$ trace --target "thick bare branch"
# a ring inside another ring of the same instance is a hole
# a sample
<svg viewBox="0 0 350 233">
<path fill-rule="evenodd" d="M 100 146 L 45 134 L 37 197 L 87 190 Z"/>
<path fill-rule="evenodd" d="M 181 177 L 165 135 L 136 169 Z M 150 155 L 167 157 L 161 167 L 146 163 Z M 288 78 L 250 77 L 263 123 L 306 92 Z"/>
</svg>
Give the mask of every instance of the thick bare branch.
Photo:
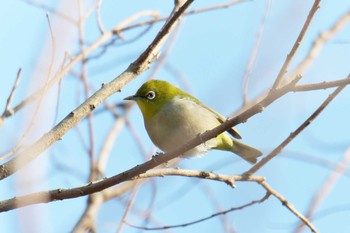
<svg viewBox="0 0 350 233">
<path fill-rule="evenodd" d="M 0 180 L 5 178 L 11 175 L 33 160 L 58 140 L 71 128 L 91 112 L 103 101 L 111 95 L 119 91 L 129 82 L 147 69 L 153 61 L 157 59 L 161 47 L 178 21 L 180 17 L 191 3 L 194 1 L 192 0 L 187 0 L 185 4 L 177 11 L 173 15 L 167 22 L 146 50 L 121 74 L 109 83 L 102 85 L 102 87 L 83 103 L 68 115 L 51 130 L 30 146 L 24 150 L 13 159 L 0 166 Z"/>
<path fill-rule="evenodd" d="M 170 17 L 164 17 L 156 19 L 148 20 L 140 23 L 136 23 L 132 25 L 125 26 L 124 28 L 120 28 L 118 24 L 114 29 L 103 33 L 100 38 L 99 38 L 93 43 L 85 49 L 85 54 L 81 53 L 71 59 L 69 63 L 61 69 L 61 71 L 54 76 L 54 77 L 49 83 L 47 89 L 52 87 L 66 76 L 78 62 L 82 60 L 84 56 L 86 57 L 100 47 L 109 40 L 115 35 L 122 32 L 132 29 L 144 26 L 145 25 L 151 25 L 158 22 L 166 21 Z M 193 10 L 183 13 L 184 16 L 213 10 L 217 9 L 226 8 L 233 6 L 239 3 L 244 2 L 248 0 L 236 0 L 226 4 L 222 4 L 222 5 Z M 12 115 L 16 113 L 22 109 L 30 103 L 37 99 L 43 91 L 44 88 L 42 88 L 32 94 L 17 105 L 11 109 Z M 0 116 L 0 124 L 1 124 L 11 115 Z M 112 42 L 107 44 L 113 44 L 113 40 Z M 45 9 L 45 6 L 42 7 Z"/>
<path fill-rule="evenodd" d="M 262 109 L 270 104 L 278 98 L 291 91 L 293 92 L 294 82 L 275 91 L 272 96 L 271 94 L 266 96 L 262 101 L 246 110 L 238 116 L 232 118 L 215 128 L 204 133 L 191 140 L 184 145 L 181 145 L 177 148 L 160 156 L 156 156 L 146 162 L 113 177 L 96 182 L 77 188 L 66 190 L 59 189 L 25 196 L 6 200 L 0 203 L 0 211 L 4 211 L 19 207 L 37 203 L 73 198 L 82 196 L 97 192 L 112 186 L 131 179 L 174 158 L 194 147 L 216 136 L 239 123 L 247 120 L 251 116 L 262 111 Z M 260 168 L 278 153 L 284 146 L 277 148 L 246 173 L 245 176 L 250 175 Z M 339 92 L 344 88 L 344 86 L 338 88 L 327 100 L 330 102 L 336 95 Z M 319 109 L 320 112 L 328 104 L 323 104 L 323 107 Z M 308 125 L 310 122 L 306 120 L 305 124 Z M 289 142 L 291 139 L 287 139 Z M 43 199 L 43 195 L 46 197 Z"/>
</svg>

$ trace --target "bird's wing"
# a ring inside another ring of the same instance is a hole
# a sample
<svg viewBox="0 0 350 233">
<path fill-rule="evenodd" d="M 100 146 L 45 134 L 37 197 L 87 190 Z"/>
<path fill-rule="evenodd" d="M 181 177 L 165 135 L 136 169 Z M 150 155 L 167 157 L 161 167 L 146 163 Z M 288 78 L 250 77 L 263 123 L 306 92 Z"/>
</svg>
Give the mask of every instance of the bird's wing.
<svg viewBox="0 0 350 233">
<path fill-rule="evenodd" d="M 220 123 L 222 123 L 226 121 L 226 118 L 214 110 L 209 107 L 198 101 L 196 101 L 196 103 L 205 108 L 211 112 L 213 113 Z M 231 128 L 226 131 L 234 137 L 238 139 L 242 139 L 241 135 L 240 135 L 236 129 L 232 128 Z"/>
</svg>

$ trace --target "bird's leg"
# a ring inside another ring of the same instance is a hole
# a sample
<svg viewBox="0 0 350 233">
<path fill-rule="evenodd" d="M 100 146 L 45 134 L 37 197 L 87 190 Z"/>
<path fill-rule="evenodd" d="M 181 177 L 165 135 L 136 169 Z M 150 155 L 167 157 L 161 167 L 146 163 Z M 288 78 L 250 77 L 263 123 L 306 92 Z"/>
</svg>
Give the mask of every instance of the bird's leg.
<svg viewBox="0 0 350 233">
<path fill-rule="evenodd" d="M 152 154 L 152 160 L 155 160 L 157 163 L 157 159 L 158 157 L 163 155 L 165 153 L 160 152 L 156 152 L 153 156 Z"/>
<path fill-rule="evenodd" d="M 165 153 L 160 152 L 156 152 L 153 156 L 152 154 L 152 159 L 155 159 L 156 160 L 158 156 L 160 156 L 164 154 Z"/>
</svg>

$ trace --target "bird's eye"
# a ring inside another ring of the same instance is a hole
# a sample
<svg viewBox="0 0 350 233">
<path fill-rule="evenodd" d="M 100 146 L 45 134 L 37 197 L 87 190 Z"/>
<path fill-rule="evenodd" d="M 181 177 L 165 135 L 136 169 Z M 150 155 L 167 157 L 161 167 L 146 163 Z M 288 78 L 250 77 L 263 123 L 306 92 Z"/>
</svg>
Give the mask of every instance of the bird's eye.
<svg viewBox="0 0 350 233">
<path fill-rule="evenodd" d="M 147 99 L 152 100 L 156 97 L 156 93 L 153 91 L 149 91 L 145 96 Z"/>
</svg>

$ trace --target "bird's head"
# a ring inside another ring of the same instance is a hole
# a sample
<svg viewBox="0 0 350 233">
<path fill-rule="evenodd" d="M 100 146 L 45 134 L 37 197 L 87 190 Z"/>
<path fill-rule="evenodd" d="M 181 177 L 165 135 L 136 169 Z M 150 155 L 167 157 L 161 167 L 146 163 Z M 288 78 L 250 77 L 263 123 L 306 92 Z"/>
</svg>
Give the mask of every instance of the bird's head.
<svg viewBox="0 0 350 233">
<path fill-rule="evenodd" d="M 138 90 L 136 94 L 128 97 L 124 98 L 124 100 L 135 100 L 141 110 L 143 117 L 147 120 L 151 119 L 161 108 L 170 101 L 176 96 L 184 96 L 188 95 L 187 93 L 165 81 L 159 80 L 151 80 L 144 83 Z"/>
</svg>

